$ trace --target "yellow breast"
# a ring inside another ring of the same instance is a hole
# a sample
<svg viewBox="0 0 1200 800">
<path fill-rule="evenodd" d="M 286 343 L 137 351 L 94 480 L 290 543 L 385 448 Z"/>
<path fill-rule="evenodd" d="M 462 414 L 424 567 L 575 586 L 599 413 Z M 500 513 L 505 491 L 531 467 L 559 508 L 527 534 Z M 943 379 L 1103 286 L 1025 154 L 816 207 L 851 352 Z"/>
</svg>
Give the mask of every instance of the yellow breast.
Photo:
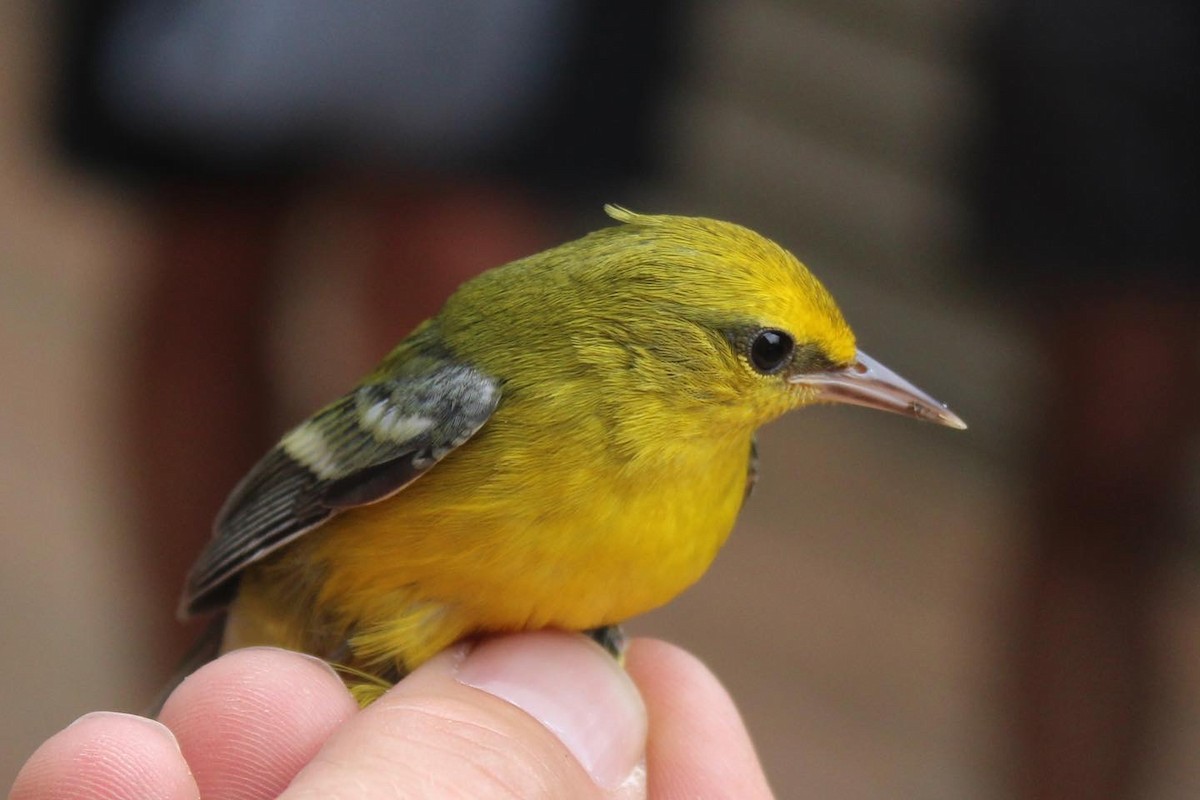
<svg viewBox="0 0 1200 800">
<path fill-rule="evenodd" d="M 749 441 L 714 448 L 710 441 L 686 455 L 703 463 L 680 463 L 679 455 L 665 463 L 612 465 L 566 462 L 563 467 L 530 470 L 498 458 L 486 437 L 446 459 L 435 471 L 387 501 L 346 512 L 310 536 L 313 558 L 327 570 L 323 595 L 329 602 L 361 607 L 343 609 L 351 615 L 370 614 L 376 598 L 390 590 L 464 610 L 484 630 L 553 626 L 581 629 L 618 622 L 666 602 L 700 577 L 731 530 L 744 493 Z"/>
</svg>

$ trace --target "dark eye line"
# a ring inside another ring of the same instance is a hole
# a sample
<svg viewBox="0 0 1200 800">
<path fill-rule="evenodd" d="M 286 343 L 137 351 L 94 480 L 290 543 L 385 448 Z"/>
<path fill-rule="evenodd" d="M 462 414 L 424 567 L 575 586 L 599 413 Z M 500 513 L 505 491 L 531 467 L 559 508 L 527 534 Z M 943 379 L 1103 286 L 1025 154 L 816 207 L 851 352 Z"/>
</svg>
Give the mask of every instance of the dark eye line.
<svg viewBox="0 0 1200 800">
<path fill-rule="evenodd" d="M 816 344 L 809 342 L 797 345 L 792 361 L 792 372 L 796 374 L 813 373 L 828 371 L 836 366 L 832 359 Z"/>
</svg>

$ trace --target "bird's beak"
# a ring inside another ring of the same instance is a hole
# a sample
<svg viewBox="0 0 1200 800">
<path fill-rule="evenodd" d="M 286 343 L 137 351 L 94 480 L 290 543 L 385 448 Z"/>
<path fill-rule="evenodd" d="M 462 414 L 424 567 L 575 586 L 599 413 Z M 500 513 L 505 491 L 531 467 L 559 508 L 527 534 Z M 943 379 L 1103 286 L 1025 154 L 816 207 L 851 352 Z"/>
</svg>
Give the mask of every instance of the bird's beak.
<svg viewBox="0 0 1200 800">
<path fill-rule="evenodd" d="M 855 362 L 847 367 L 815 373 L 799 374 L 787 378 L 790 383 L 812 387 L 817 390 L 816 402 L 852 404 L 901 414 L 962 430 L 967 428 L 966 424 L 943 404 L 858 349 Z"/>
</svg>

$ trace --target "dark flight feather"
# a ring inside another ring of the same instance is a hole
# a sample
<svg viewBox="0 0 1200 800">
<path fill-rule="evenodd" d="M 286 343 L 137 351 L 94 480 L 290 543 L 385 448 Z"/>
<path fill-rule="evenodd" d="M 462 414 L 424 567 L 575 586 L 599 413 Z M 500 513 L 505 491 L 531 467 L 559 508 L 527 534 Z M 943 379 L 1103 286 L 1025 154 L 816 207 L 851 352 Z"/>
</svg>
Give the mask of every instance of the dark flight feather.
<svg viewBox="0 0 1200 800">
<path fill-rule="evenodd" d="M 499 383 L 473 367 L 449 360 L 420 354 L 393 365 L 398 374 L 390 379 L 380 377 L 350 392 L 292 431 L 258 463 L 232 493 L 217 516 L 214 536 L 189 575 L 179 614 L 185 617 L 224 606 L 231 599 L 239 572 L 316 527 L 341 510 L 384 500 L 416 479 L 482 427 L 500 402 Z"/>
</svg>

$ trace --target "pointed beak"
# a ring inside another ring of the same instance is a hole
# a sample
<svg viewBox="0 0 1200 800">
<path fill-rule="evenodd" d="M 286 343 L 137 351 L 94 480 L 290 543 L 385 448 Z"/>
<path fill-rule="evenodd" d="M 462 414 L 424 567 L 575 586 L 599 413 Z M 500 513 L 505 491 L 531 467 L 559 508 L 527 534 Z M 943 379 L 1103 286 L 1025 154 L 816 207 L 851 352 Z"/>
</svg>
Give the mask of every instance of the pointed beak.
<svg viewBox="0 0 1200 800">
<path fill-rule="evenodd" d="M 897 413 L 961 430 L 967 428 L 966 423 L 943 404 L 875 360 L 859 350 L 854 363 L 848 367 L 816 373 L 800 374 L 788 377 L 790 383 L 812 387 L 817 390 L 816 402 L 852 404 Z"/>
</svg>

